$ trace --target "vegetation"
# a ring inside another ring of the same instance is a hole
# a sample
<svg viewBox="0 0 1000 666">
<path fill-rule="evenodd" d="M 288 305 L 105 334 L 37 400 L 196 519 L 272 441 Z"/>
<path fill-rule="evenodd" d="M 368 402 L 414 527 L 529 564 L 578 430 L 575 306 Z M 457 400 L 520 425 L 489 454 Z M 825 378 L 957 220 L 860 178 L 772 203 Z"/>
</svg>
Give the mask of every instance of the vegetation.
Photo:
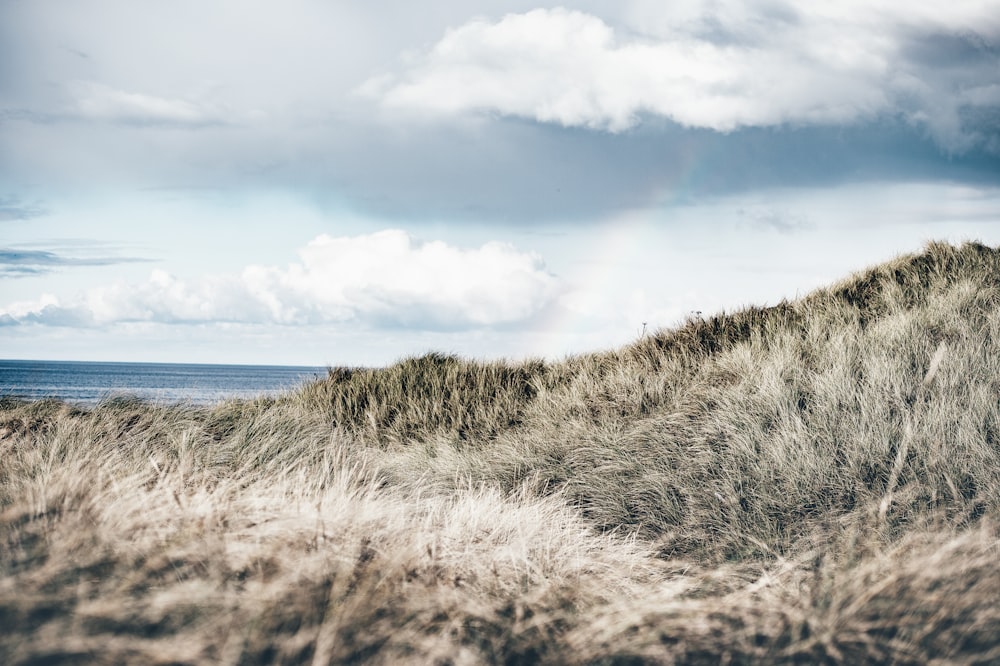
<svg viewBox="0 0 1000 666">
<path fill-rule="evenodd" d="M 904 256 L 793 302 L 689 321 L 616 350 L 557 362 L 479 363 L 434 353 L 378 370 L 331 369 L 328 378 L 277 399 L 226 402 L 209 409 L 116 400 L 88 410 L 50 401 L 0 403 L 0 661 L 7 664 L 112 663 L 451 663 L 995 663 L 1000 661 L 1000 298 L 1000 251 L 976 244 L 931 244 L 920 255 Z"/>
</svg>

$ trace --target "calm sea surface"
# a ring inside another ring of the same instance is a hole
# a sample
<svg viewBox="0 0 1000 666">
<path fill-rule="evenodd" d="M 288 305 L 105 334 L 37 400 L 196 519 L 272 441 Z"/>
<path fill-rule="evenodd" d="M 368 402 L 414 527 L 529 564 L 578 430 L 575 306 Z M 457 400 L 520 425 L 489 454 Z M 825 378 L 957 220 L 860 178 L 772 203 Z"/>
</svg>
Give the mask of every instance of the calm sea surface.
<svg viewBox="0 0 1000 666">
<path fill-rule="evenodd" d="M 217 365 L 195 364 L 120 363 L 0 360 L 0 396 L 16 396 L 30 399 L 52 398 L 91 406 L 103 399 L 118 396 L 133 396 L 158 402 L 182 402 L 200 405 L 210 404 L 225 398 L 250 398 L 262 395 L 273 395 L 298 386 L 304 382 L 326 376 L 326 369 L 318 367 Z"/>
</svg>

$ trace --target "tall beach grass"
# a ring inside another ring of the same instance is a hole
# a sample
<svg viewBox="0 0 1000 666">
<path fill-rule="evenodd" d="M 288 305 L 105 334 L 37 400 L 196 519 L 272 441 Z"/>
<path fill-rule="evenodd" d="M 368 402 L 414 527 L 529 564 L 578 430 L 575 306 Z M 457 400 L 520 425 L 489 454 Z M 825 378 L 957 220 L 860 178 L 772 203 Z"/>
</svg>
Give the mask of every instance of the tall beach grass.
<svg viewBox="0 0 1000 666">
<path fill-rule="evenodd" d="M 1000 250 L 973 244 L 932 244 L 791 302 L 692 319 L 618 349 L 551 362 L 478 362 L 435 353 L 372 370 L 331 369 L 328 377 L 275 399 L 224 402 L 207 409 L 115 399 L 88 410 L 52 401 L 0 403 L 0 662 L 13 664 L 112 663 L 216 664 L 324 663 L 983 663 L 1000 662 L 1000 323 Z"/>
</svg>

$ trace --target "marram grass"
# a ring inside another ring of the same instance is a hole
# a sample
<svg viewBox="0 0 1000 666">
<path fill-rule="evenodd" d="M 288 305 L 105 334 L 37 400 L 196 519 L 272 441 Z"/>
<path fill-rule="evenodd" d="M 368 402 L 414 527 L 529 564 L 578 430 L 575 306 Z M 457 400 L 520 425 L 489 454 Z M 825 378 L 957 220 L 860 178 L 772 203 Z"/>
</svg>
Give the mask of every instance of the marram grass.
<svg viewBox="0 0 1000 666">
<path fill-rule="evenodd" d="M 601 664 L 740 663 L 1000 663 L 1000 251 L 977 244 L 931 244 L 919 255 L 900 257 L 793 302 L 689 321 L 616 350 L 549 363 L 474 362 L 435 353 L 378 370 L 331 369 L 328 378 L 276 399 L 224 402 L 208 410 L 117 399 L 86 410 L 51 401 L 0 403 L 0 662 L 7 664 L 538 663 Z"/>
</svg>

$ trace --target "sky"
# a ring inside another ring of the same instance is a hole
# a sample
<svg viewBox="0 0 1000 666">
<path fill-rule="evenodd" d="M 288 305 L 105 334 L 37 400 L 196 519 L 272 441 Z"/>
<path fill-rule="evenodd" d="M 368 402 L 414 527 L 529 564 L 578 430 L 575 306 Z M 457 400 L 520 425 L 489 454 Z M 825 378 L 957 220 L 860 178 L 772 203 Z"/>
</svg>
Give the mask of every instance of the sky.
<svg viewBox="0 0 1000 666">
<path fill-rule="evenodd" d="M 647 332 L 680 325 L 686 318 L 792 299 L 934 240 L 1000 243 L 1000 0 L 794 2 L 783 0 L 626 0 L 607 2 L 332 0 L 0 0 L 0 358 L 68 360 L 374 366 L 433 350 L 484 359 L 564 356 L 627 344 Z"/>
</svg>

